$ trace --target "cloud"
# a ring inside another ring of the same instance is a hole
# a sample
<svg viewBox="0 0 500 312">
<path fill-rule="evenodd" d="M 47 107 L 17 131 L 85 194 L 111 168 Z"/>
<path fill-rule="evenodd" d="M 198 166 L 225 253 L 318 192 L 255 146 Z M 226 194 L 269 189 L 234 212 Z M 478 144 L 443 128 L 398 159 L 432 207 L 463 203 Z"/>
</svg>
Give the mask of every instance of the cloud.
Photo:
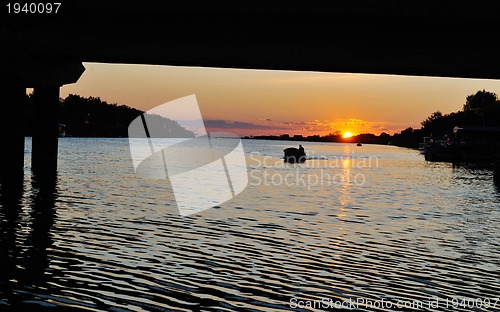
<svg viewBox="0 0 500 312">
<path fill-rule="evenodd" d="M 226 129 L 247 129 L 251 130 L 260 129 L 280 129 L 280 127 L 276 127 L 267 125 L 263 125 L 247 122 L 234 121 L 224 120 L 204 120 L 205 127 L 209 128 Z"/>
<path fill-rule="evenodd" d="M 385 132 L 389 130 L 385 122 L 373 121 L 366 121 L 359 119 L 351 118 L 349 119 L 323 120 L 323 121 L 318 120 L 300 121 L 287 121 L 279 123 L 280 126 L 286 129 L 308 132 L 321 132 L 323 133 L 341 131 L 351 131 L 358 134 L 363 133 L 376 133 Z"/>
<path fill-rule="evenodd" d="M 252 134 L 257 135 L 275 133 L 273 134 L 296 133 L 306 135 L 311 135 L 315 134 L 324 135 L 331 133 L 340 133 L 346 131 L 350 131 L 356 134 L 372 133 L 377 135 L 383 132 L 387 133 L 400 131 L 401 125 L 377 121 L 366 121 L 354 118 L 346 119 L 324 120 L 288 121 L 279 122 L 270 120 L 270 118 L 258 118 L 265 123 L 263 124 L 248 122 L 225 120 L 204 120 L 205 127 L 212 130 L 217 129 L 221 131 L 230 131 L 240 133 L 241 135 Z"/>
</svg>

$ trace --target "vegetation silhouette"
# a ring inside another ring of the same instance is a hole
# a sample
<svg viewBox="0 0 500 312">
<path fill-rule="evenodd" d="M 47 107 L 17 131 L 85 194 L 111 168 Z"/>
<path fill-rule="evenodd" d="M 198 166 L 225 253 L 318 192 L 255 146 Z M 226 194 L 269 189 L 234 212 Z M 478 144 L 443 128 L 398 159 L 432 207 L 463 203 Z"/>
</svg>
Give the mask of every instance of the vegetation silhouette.
<svg viewBox="0 0 500 312">
<path fill-rule="evenodd" d="M 76 137 L 128 137 L 128 128 L 131 122 L 145 112 L 125 105 L 111 104 L 104 101 L 97 97 L 90 97 L 86 98 L 75 94 L 71 94 L 59 101 L 59 119 L 60 123 L 65 125 L 66 135 Z M 176 137 L 195 137 L 194 133 L 184 128 L 173 120 L 157 115 L 148 115 L 148 126 L 157 129 L 165 129 L 164 133 L 164 137 L 172 137 L 174 133 Z M 32 136 L 33 130 L 32 126 L 36 117 L 34 114 L 34 106 L 33 93 L 26 94 L 25 125 L 25 136 Z"/>
<path fill-rule="evenodd" d="M 287 134 L 277 135 L 267 135 L 244 137 L 244 139 L 261 139 L 318 142 L 343 142 L 392 145 L 411 148 L 418 148 L 424 137 L 450 137 L 454 135 L 453 130 L 455 126 L 500 127 L 500 101 L 497 94 L 483 89 L 467 96 L 461 110 L 447 114 L 437 110 L 421 122 L 421 126 L 418 130 L 410 127 L 392 135 L 384 132 L 379 135 L 368 133 L 359 134 L 347 139 L 342 137 L 340 131 L 335 131 L 324 136 L 316 135 L 307 136 L 299 135 L 291 136 Z M 71 93 L 65 98 L 60 100 L 59 121 L 66 125 L 66 131 L 68 135 L 78 137 L 128 137 L 128 127 L 131 122 L 145 112 L 125 105 L 111 104 L 96 97 L 82 97 Z M 181 137 L 194 137 L 194 133 L 184 128 L 174 121 L 157 115 L 148 115 L 148 126 L 166 128 L 165 137 L 172 136 L 172 132 Z M 31 136 L 33 132 L 34 107 L 33 94 L 26 94 L 25 136 Z"/>
<path fill-rule="evenodd" d="M 458 126 L 495 127 L 500 127 L 500 101 L 497 94 L 483 90 L 479 90 L 474 94 L 468 95 L 461 111 L 443 114 L 439 111 L 435 111 L 425 120 L 421 123 L 423 135 L 440 137 L 453 134 L 453 127 Z"/>
<path fill-rule="evenodd" d="M 403 147 L 414 148 L 418 148 L 424 137 L 450 137 L 454 136 L 453 130 L 456 126 L 477 127 L 500 127 L 500 101 L 497 94 L 487 91 L 483 89 L 467 96 L 461 110 L 447 114 L 444 114 L 438 110 L 434 112 L 427 118 L 421 122 L 421 126 L 418 130 L 410 127 L 392 135 L 384 132 L 379 135 L 368 133 L 360 134 L 346 139 L 337 131 L 324 136 L 313 135 L 309 136 L 296 135 L 292 136 L 286 134 L 275 136 L 271 135 L 244 137 L 250 139 L 262 139 L 281 140 L 323 142 L 345 142 L 375 144 L 388 144 Z"/>
</svg>

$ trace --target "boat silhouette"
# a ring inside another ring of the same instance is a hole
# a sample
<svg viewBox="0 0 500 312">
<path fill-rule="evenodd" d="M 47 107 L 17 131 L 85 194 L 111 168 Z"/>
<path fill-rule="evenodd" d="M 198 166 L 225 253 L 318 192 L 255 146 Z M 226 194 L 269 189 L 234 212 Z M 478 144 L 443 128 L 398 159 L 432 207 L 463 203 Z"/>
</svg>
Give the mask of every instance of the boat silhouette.
<svg viewBox="0 0 500 312">
<path fill-rule="evenodd" d="M 299 148 L 292 147 L 286 148 L 282 151 L 284 151 L 284 161 L 288 163 L 301 163 L 305 162 L 306 158 L 306 155 L 304 150 L 302 146 L 300 144 Z"/>
</svg>

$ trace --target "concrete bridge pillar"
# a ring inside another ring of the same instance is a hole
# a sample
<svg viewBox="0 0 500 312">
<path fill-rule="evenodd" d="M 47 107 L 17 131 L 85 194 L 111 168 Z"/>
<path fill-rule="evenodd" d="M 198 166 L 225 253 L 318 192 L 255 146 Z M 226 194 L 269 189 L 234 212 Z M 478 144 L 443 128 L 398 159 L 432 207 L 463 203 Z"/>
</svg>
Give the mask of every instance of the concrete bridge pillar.
<svg viewBox="0 0 500 312">
<path fill-rule="evenodd" d="M 58 141 L 58 117 L 60 86 L 77 82 L 86 68 L 79 62 L 71 62 L 35 59 L 22 53 L 12 42 L 6 48 L 0 60 L 0 135 L 1 139 L 0 158 L 0 187 L 4 188 L 11 185 L 22 185 L 24 178 L 24 161 L 25 135 L 24 126 L 25 120 L 26 88 L 34 88 L 34 119 L 32 142 L 32 171 L 34 175 L 41 179 L 56 177 L 57 173 Z"/>
<path fill-rule="evenodd" d="M 24 127 L 24 107 L 26 92 L 26 88 L 22 82 L 17 80 L 12 77 L 5 77 L 0 77 L 0 135 L 1 139 L 0 158 L 0 179 L 2 182 L 2 187 L 13 184 L 23 180 L 24 176 L 24 150 L 25 146 Z"/>
<path fill-rule="evenodd" d="M 31 161 L 33 174 L 36 176 L 55 176 L 57 172 L 58 144 L 59 101 L 60 90 L 60 86 L 45 86 L 41 87 L 35 87 L 33 92 L 34 102 L 34 119 L 32 141 L 32 152 Z"/>
<path fill-rule="evenodd" d="M 500 186 L 500 160 L 498 160 L 494 162 L 493 179 L 495 184 Z"/>
</svg>

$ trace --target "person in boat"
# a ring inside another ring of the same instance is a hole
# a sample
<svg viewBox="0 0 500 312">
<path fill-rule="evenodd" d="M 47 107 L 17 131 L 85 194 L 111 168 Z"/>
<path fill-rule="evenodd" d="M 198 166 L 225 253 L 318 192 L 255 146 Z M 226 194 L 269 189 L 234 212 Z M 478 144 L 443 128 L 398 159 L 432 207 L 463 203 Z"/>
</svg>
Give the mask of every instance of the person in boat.
<svg viewBox="0 0 500 312">
<path fill-rule="evenodd" d="M 303 163 L 306 159 L 306 155 L 304 149 L 301 144 L 299 147 L 300 148 L 290 147 L 283 150 L 285 154 L 284 158 L 286 162 L 293 163 L 300 162 L 298 163 Z"/>
</svg>

